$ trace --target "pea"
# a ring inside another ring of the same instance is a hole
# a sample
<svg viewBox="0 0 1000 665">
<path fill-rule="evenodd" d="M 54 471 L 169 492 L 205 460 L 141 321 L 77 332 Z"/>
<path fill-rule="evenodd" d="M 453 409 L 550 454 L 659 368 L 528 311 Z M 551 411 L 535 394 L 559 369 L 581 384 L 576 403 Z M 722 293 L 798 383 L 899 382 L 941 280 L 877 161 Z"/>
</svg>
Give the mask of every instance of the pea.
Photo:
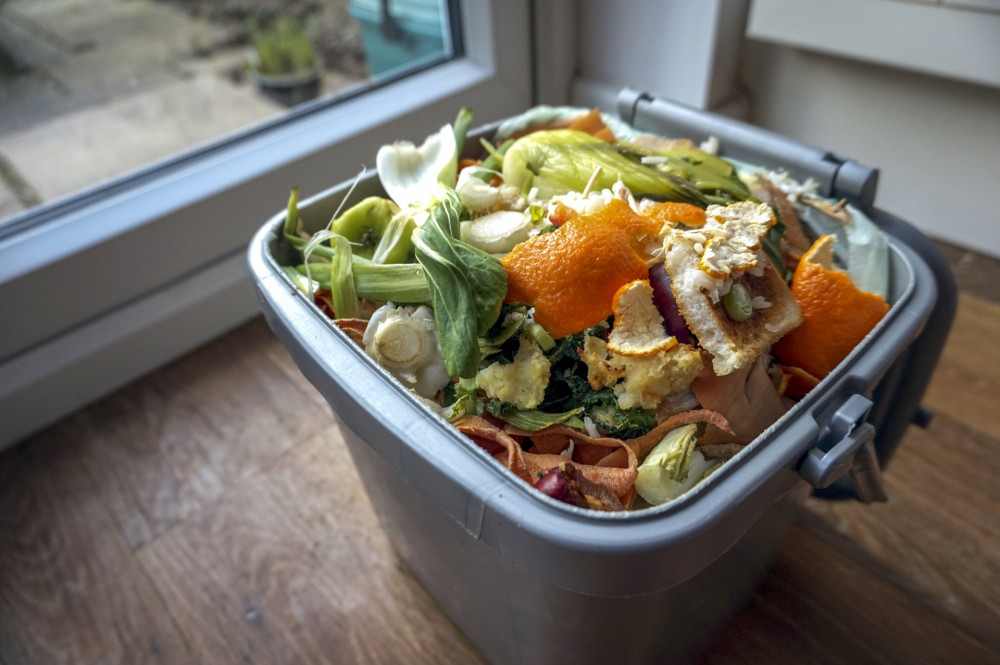
<svg viewBox="0 0 1000 665">
<path fill-rule="evenodd" d="M 751 316 L 753 309 L 750 294 L 744 285 L 737 283 L 732 286 L 730 290 L 723 298 L 723 304 L 728 315 L 731 319 L 737 322 L 742 322 L 747 320 Z"/>
</svg>

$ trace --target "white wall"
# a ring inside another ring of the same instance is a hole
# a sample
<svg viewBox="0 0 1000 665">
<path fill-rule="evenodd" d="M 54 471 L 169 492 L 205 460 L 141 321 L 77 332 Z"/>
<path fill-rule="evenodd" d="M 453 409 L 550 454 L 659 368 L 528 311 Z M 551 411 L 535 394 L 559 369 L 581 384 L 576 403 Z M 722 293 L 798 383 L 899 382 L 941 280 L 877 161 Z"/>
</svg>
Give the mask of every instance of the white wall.
<svg viewBox="0 0 1000 665">
<path fill-rule="evenodd" d="M 881 169 L 876 205 L 909 221 L 930 236 L 998 257 L 1000 256 L 1000 88 L 964 82 L 754 41 L 747 41 L 740 74 L 751 96 L 750 122 Z"/>
<path fill-rule="evenodd" d="M 997 24 L 999 14 L 941 13 L 928 25 L 949 26 L 948 43 L 984 50 L 981 55 L 952 58 L 952 69 L 938 67 L 956 77 L 979 81 L 955 62 L 983 61 L 979 78 L 988 83 L 964 82 L 929 73 L 928 62 L 906 62 L 881 57 L 881 50 L 870 44 L 857 55 L 896 66 L 866 64 L 847 58 L 853 33 L 879 33 L 879 26 L 864 25 L 863 10 L 903 17 L 893 31 L 905 45 L 913 36 L 907 25 L 926 9 L 911 3 L 853 0 L 846 17 L 841 5 L 813 0 L 797 24 L 788 25 L 789 11 L 803 1 L 747 0 L 661 0 L 657 2 L 580 0 L 576 4 L 575 74 L 570 89 L 570 102 L 614 111 L 616 91 L 626 86 L 747 121 L 882 170 L 876 205 L 908 220 L 930 236 L 1000 258 L 1000 88 L 988 84 L 1000 71 L 995 52 L 1000 48 L 1000 35 L 993 41 L 978 34 Z M 798 38 L 811 48 L 832 51 L 828 54 L 743 38 L 749 9 L 753 32 L 766 32 L 777 19 L 763 11 L 774 4 L 784 8 L 778 17 L 787 41 Z M 833 46 L 801 37 L 810 30 L 823 34 L 823 6 L 839 17 Z M 553 43 L 566 44 L 565 35 Z"/>
<path fill-rule="evenodd" d="M 735 83 L 738 71 L 738 55 L 742 37 L 748 0 L 674 0 L 610 2 L 606 0 L 582 0 L 577 4 L 578 26 L 575 42 L 577 71 L 571 97 L 573 103 L 614 111 L 616 93 L 624 86 L 672 99 L 697 108 L 723 110 L 731 114 L 741 114 Z"/>
</svg>

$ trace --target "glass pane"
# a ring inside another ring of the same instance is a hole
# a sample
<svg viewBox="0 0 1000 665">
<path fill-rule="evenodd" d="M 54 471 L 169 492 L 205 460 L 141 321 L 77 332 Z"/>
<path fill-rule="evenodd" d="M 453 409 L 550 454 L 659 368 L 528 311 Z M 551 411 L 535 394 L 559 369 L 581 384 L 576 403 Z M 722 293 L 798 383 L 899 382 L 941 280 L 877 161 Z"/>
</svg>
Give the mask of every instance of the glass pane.
<svg viewBox="0 0 1000 665">
<path fill-rule="evenodd" d="M 301 105 L 334 103 L 339 95 L 408 73 L 457 55 L 453 3 L 441 0 L 139 0 L 0 0 L 0 223 L 31 208 L 115 178 L 289 112 Z"/>
</svg>

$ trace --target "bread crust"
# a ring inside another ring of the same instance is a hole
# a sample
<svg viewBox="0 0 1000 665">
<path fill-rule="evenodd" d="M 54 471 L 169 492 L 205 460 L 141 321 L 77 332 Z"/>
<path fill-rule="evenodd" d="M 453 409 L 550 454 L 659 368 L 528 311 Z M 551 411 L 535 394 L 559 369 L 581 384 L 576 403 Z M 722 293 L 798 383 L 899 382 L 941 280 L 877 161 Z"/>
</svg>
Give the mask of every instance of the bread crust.
<svg viewBox="0 0 1000 665">
<path fill-rule="evenodd" d="M 687 239 L 677 238 L 666 252 L 665 267 L 671 276 L 671 288 L 681 314 L 700 346 L 711 354 L 713 370 L 719 376 L 725 375 L 750 365 L 775 342 L 802 322 L 801 312 L 784 280 L 768 259 L 762 257 L 757 263 L 763 266 L 763 271 L 746 271 L 732 280 L 744 286 L 752 298 L 760 297 L 771 305 L 765 308 L 755 309 L 746 321 L 736 322 L 727 314 L 721 297 L 715 302 L 705 285 L 707 276 L 698 269 L 698 253 Z"/>
</svg>

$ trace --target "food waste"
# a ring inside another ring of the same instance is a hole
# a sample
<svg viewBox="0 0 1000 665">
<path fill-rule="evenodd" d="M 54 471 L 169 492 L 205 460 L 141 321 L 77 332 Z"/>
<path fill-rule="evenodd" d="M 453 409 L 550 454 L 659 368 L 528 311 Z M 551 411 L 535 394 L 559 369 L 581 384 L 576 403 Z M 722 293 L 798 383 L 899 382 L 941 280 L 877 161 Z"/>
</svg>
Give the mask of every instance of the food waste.
<svg viewBox="0 0 1000 665">
<path fill-rule="evenodd" d="M 641 133 L 593 108 L 538 107 L 501 124 L 493 136 L 467 142 L 473 111 L 466 109 L 418 146 L 405 140 L 381 147 L 375 163 L 385 195 L 348 200 L 319 231 L 308 230 L 298 212 L 298 190 L 293 187 L 283 227 L 283 238 L 298 251 L 299 262 L 282 267 L 287 277 L 378 365 L 514 475 L 552 499 L 587 510 L 617 511 L 646 508 L 676 500 L 730 461 L 823 380 L 866 337 L 887 312 L 888 257 L 885 237 L 859 209 L 818 196 L 813 181 L 798 182 L 787 174 L 723 158 L 725 145 Z"/>
</svg>

